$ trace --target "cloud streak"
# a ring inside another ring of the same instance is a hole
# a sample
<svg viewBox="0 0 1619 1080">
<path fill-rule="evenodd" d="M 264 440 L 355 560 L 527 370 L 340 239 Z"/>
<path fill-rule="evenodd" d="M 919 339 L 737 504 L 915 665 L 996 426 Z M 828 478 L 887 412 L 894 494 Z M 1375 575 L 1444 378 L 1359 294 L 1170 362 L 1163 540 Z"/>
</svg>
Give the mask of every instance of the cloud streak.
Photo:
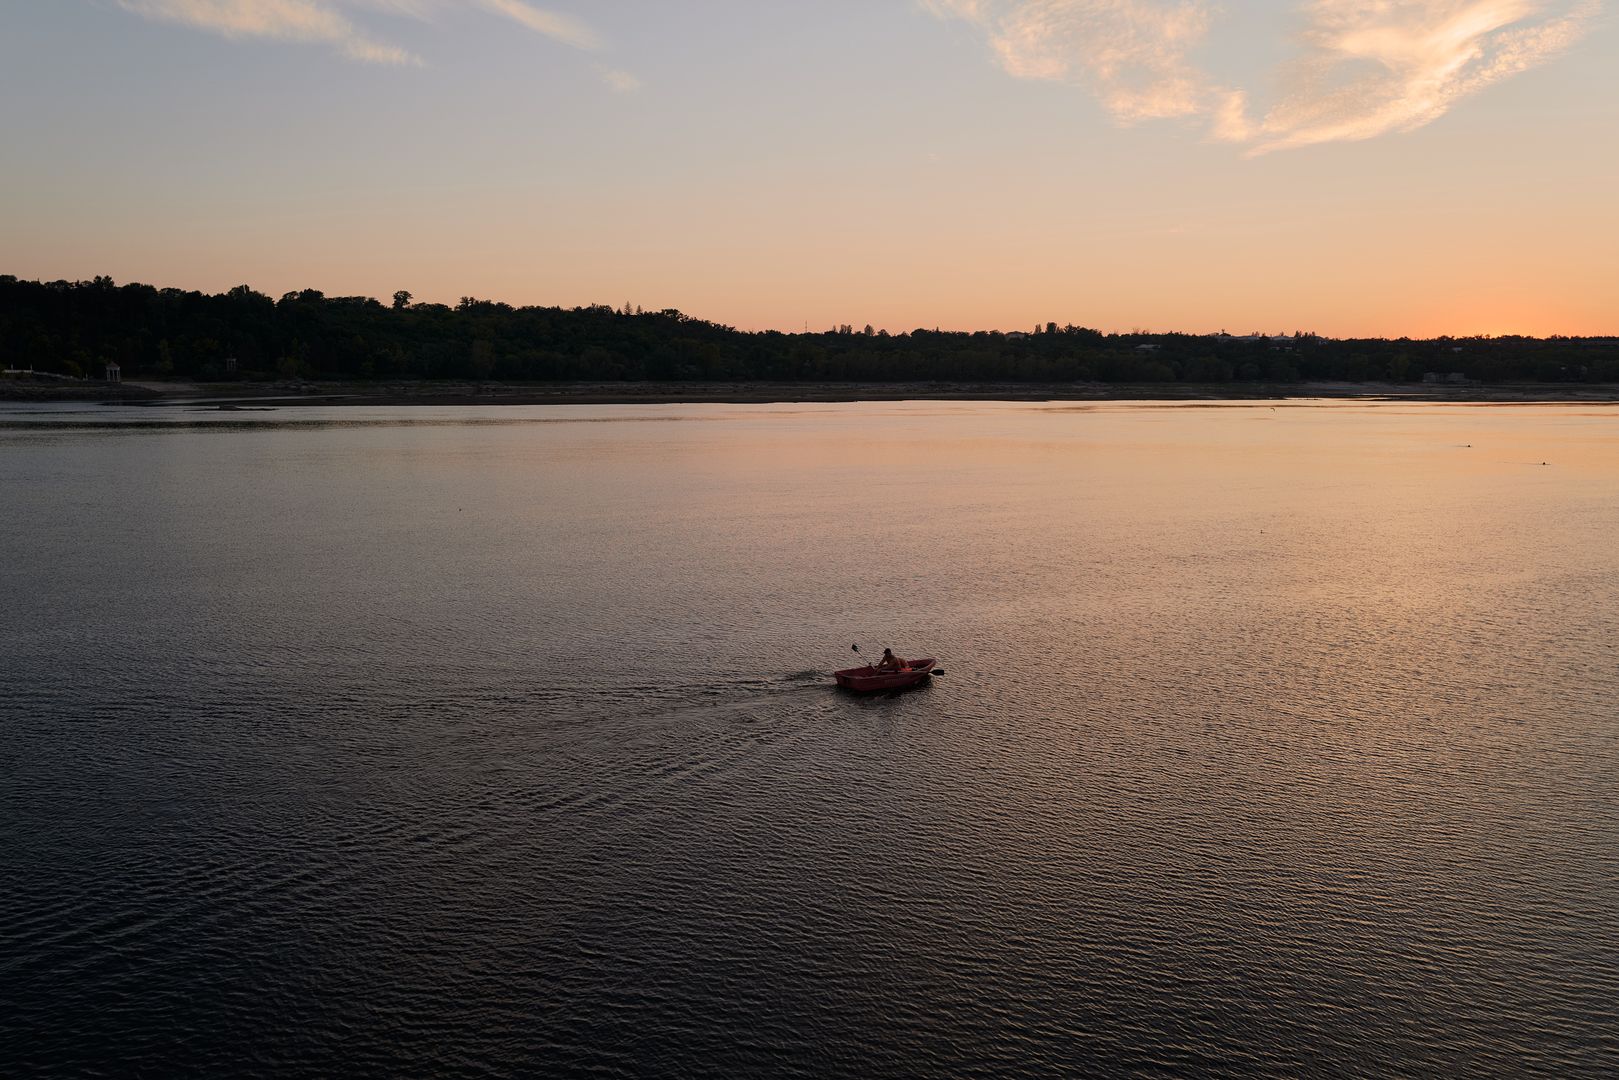
<svg viewBox="0 0 1619 1080">
<path fill-rule="evenodd" d="M 148 18 L 185 24 L 233 39 L 262 38 L 286 42 L 323 43 L 337 48 L 349 58 L 370 63 L 400 64 L 417 63 L 418 59 L 405 50 L 373 40 L 332 5 L 313 0 L 117 0 L 123 9 Z"/>
<path fill-rule="evenodd" d="M 481 7 L 507 17 L 531 30 L 577 48 L 591 50 L 599 48 L 600 42 L 594 31 L 578 19 L 563 14 L 537 8 L 520 0 L 479 0 Z"/>
<path fill-rule="evenodd" d="M 599 72 L 604 82 L 617 93 L 626 94 L 633 93 L 642 88 L 642 82 L 632 73 L 619 69 L 603 68 Z"/>
<path fill-rule="evenodd" d="M 1088 86 L 1113 116 L 1125 124 L 1155 118 L 1201 119 L 1212 139 L 1247 145 L 1253 154 L 1328 142 L 1361 140 L 1422 127 L 1488 86 L 1543 63 L 1578 40 L 1601 9 L 1601 0 L 1308 0 L 1297 12 L 1304 28 L 1296 36 L 1297 55 L 1268 80 L 1281 88 L 1267 108 L 1255 111 L 1248 87 L 1220 82 L 1200 63 L 1199 54 L 1213 51 L 1218 9 L 1210 0 L 920 0 L 924 9 L 939 17 L 963 20 L 983 31 L 1000 65 L 1013 76 Z"/>
<path fill-rule="evenodd" d="M 116 0 L 121 8 L 146 18 L 183 24 L 233 39 L 256 39 L 329 45 L 352 60 L 381 64 L 420 64 L 422 59 L 405 49 L 378 39 L 356 22 L 356 11 L 428 20 L 451 8 L 474 8 L 508 19 L 527 29 L 575 49 L 596 50 L 603 44 L 593 29 L 579 19 L 520 0 Z"/>
</svg>

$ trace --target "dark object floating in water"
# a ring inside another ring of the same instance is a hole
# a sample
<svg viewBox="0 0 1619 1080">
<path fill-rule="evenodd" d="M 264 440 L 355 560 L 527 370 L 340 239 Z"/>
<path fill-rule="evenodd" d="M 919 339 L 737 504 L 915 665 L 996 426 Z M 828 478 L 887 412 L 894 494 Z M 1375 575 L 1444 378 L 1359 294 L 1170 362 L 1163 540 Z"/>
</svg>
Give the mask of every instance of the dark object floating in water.
<svg viewBox="0 0 1619 1080">
<path fill-rule="evenodd" d="M 858 692 L 898 689 L 913 686 L 925 680 L 933 673 L 934 658 L 914 661 L 899 670 L 883 670 L 870 666 L 842 670 L 833 673 L 838 687 Z"/>
</svg>

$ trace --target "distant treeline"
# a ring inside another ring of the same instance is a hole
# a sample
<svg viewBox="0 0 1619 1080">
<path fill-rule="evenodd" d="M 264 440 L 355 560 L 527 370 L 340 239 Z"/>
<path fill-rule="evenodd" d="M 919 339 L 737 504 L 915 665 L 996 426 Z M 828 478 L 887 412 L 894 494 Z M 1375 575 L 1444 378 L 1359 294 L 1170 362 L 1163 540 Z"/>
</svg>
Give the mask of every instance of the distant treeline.
<svg viewBox="0 0 1619 1080">
<path fill-rule="evenodd" d="M 97 379 L 115 361 L 126 377 L 182 377 L 201 380 L 402 379 L 629 381 L 945 381 L 1158 383 L 1292 382 L 1304 380 L 1419 381 L 1429 372 L 1481 381 L 1619 382 L 1619 338 L 1328 339 L 1304 332 L 1285 337 L 1117 333 L 1052 323 L 1020 333 L 915 331 L 897 334 L 845 326 L 818 333 L 745 332 L 669 310 L 521 307 L 467 297 L 454 307 L 416 302 L 404 291 L 385 304 L 369 297 L 330 297 L 310 289 L 274 299 L 243 286 L 218 295 L 137 284 L 118 285 L 105 276 L 82 282 L 31 282 L 0 275 L 0 364 Z"/>
</svg>

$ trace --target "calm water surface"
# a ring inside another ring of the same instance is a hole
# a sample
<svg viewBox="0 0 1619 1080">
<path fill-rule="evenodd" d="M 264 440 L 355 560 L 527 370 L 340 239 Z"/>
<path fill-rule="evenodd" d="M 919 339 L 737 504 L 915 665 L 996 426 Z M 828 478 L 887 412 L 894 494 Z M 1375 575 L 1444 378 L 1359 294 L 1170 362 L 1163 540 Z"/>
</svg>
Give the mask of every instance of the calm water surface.
<svg viewBox="0 0 1619 1080">
<path fill-rule="evenodd" d="M 235 415 L 170 409 L 33 408 L 0 416 L 0 1076 L 521 1076 L 1614 1075 L 1619 1053 L 1619 409 L 1300 403 L 1206 406 L 970 404 L 290 410 Z M 938 657 L 947 674 L 915 692 L 863 700 L 829 688 L 852 643 Z"/>
</svg>

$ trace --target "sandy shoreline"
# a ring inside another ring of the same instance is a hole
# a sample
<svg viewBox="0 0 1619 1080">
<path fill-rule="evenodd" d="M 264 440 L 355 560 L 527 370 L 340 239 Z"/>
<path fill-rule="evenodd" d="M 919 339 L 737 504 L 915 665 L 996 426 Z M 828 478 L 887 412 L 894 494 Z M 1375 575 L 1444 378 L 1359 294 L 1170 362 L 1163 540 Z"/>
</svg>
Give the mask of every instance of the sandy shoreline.
<svg viewBox="0 0 1619 1080">
<path fill-rule="evenodd" d="M 825 403 L 916 400 L 961 401 L 1198 401 L 1328 399 L 1384 401 L 1483 403 L 1619 403 L 1619 384 L 1571 384 L 1442 385 L 1373 383 L 1221 384 L 1022 384 L 954 382 L 925 383 L 387 383 L 213 384 L 144 382 L 124 385 L 121 392 L 91 383 L 60 387 L 0 385 L 0 401 L 73 401 L 156 406 L 200 403 L 216 407 L 550 405 Z M 27 391 L 8 395 L 9 388 Z"/>
</svg>

